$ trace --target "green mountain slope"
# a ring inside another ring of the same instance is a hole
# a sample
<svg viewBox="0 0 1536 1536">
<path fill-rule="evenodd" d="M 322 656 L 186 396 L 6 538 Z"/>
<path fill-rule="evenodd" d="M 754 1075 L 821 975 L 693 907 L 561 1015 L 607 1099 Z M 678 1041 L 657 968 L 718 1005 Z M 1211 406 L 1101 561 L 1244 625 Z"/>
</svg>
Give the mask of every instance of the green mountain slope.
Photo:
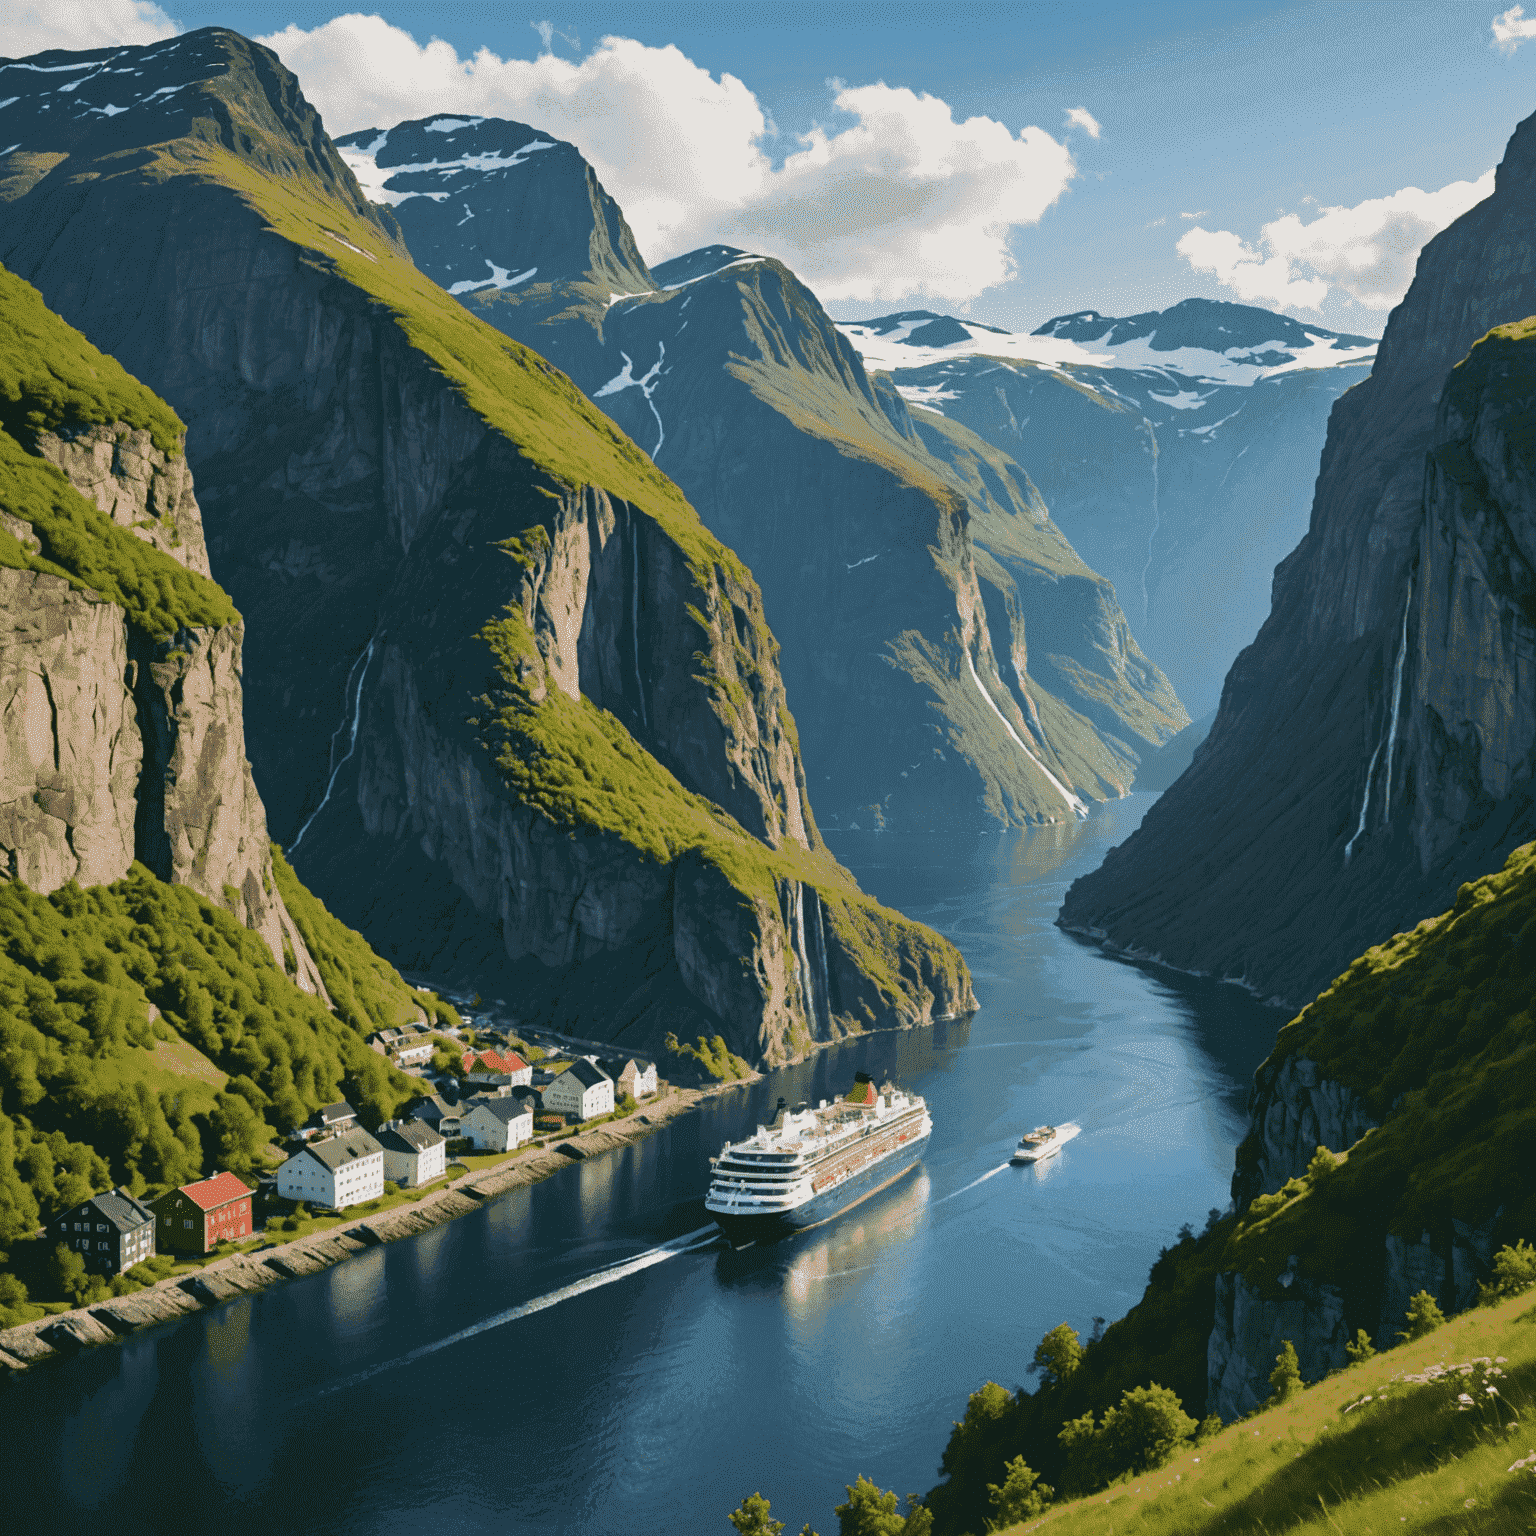
<svg viewBox="0 0 1536 1536">
<path fill-rule="evenodd" d="M 211 30 L 134 54 L 143 93 L 131 111 L 56 124 L 31 101 L 28 139 L 68 158 L 16 172 L 0 245 L 60 311 L 164 393 L 186 420 L 215 563 L 250 623 L 246 681 L 251 756 L 291 855 L 309 883 L 399 965 L 500 981 L 524 1015 L 655 1050 L 666 1035 L 724 1034 L 740 1055 L 776 1061 L 854 1029 L 908 1024 L 974 1007 L 963 962 L 947 942 L 869 901 L 826 851 L 816 830 L 761 596 L 743 563 L 703 527 L 676 486 L 554 367 L 469 314 L 402 255 L 391 216 L 368 206 L 296 86 L 272 55 L 227 31 Z M 156 230 L 113 268 L 65 255 L 72 229 Z M 70 98 L 89 114 L 93 75 Z"/>
</svg>

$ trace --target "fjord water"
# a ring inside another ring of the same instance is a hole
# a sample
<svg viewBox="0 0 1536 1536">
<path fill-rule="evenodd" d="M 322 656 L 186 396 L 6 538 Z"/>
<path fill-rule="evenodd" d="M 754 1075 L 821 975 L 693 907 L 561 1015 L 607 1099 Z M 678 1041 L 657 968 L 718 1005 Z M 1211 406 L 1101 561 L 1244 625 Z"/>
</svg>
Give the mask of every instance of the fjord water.
<svg viewBox="0 0 1536 1536">
<path fill-rule="evenodd" d="M 875 895 L 954 938 L 971 965 L 982 1010 L 972 1021 L 868 1038 L 724 1095 L 647 1140 L 496 1200 L 466 1218 L 305 1279 L 38 1371 L 0 1390 L 0 1432 L 9 1451 L 5 1508 L 54 1530 L 270 1532 L 729 1532 L 725 1514 L 760 1489 L 790 1528 L 836 1529 L 831 1509 L 858 1472 L 905 1493 L 931 1487 L 950 1423 L 983 1380 L 1020 1385 L 1039 1336 L 1064 1317 L 1086 1335 L 1095 1316 L 1117 1317 L 1136 1301 L 1160 1246 L 1225 1202 L 1248 1080 L 1283 1018 L 1232 987 L 1147 973 L 1109 958 L 1052 926 L 1066 884 L 1132 831 L 1153 797 L 1138 794 L 1075 826 L 957 840 L 852 833 L 835 836 L 835 850 Z M 935 1133 L 920 1167 L 839 1220 L 771 1247 L 732 1252 L 714 1240 L 702 1204 L 709 1154 L 767 1117 L 776 1098 L 817 1099 L 844 1090 L 857 1069 L 889 1074 L 928 1097 Z M 1019 1132 L 1042 1121 L 1072 1118 L 1084 1134 L 1040 1169 L 1004 1166 Z"/>
</svg>

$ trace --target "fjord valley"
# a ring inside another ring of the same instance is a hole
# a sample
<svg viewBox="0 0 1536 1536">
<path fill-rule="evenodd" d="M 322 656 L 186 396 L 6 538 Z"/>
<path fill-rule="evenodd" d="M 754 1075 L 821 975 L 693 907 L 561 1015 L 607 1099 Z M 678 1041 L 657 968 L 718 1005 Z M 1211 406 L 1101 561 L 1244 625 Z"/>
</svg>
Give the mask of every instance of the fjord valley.
<svg viewBox="0 0 1536 1536">
<path fill-rule="evenodd" d="M 427 1522 L 456 1529 L 724 1529 L 835 1521 L 844 1535 L 973 1536 L 1023 1521 L 1086 1527 L 1131 1498 L 1146 1528 L 1240 1531 L 1391 1516 L 1409 1530 L 1521 1518 L 1530 1465 L 1494 1468 L 1529 1389 L 1519 1296 L 1536 1278 L 1530 1137 L 1530 510 L 1536 118 L 1515 130 L 1489 197 L 1441 223 L 1382 339 L 1207 296 L 1119 317 L 1084 308 L 1012 331 L 925 307 L 843 320 L 789 260 L 719 238 L 654 260 L 596 152 L 536 116 L 462 113 L 456 95 L 334 134 L 272 47 L 211 26 L 160 40 L 0 61 L 0 988 L 0 1420 L 19 1453 L 18 1501 L 137 1531 L 166 1485 L 231 1530 Z M 705 1204 L 713 1153 L 860 1103 L 885 1110 L 884 1083 L 923 1098 L 924 1151 L 854 1207 L 782 1242 L 730 1243 Z M 1034 1167 L 1008 1164 L 1021 1130 L 1070 1121 L 1082 1134 Z M 431 1401 L 408 1477 L 380 1425 Z M 1365 1422 L 1412 1449 L 1395 1465 L 1358 1451 Z M 1466 1365 L 1430 1359 L 1442 1323 Z M 528 1470 L 500 1475 L 509 1434 Z"/>
</svg>

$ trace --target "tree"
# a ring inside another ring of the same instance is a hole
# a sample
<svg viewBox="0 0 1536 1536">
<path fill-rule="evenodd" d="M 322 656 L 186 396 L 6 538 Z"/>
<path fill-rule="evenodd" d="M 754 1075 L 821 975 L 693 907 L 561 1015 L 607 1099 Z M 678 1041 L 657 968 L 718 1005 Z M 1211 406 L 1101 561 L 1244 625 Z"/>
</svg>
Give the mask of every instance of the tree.
<svg viewBox="0 0 1536 1536">
<path fill-rule="evenodd" d="M 1277 1404 L 1286 1402 L 1302 1385 L 1298 1356 L 1292 1341 L 1284 1340 L 1281 1352 L 1277 1355 L 1275 1369 L 1270 1373 L 1269 1381 L 1272 1391 L 1270 1401 Z"/>
<path fill-rule="evenodd" d="M 84 1257 L 78 1252 L 70 1249 L 61 1243 L 55 1246 L 48 1268 L 49 1279 L 58 1295 L 71 1300 L 77 1300 L 84 1295 L 88 1287 Z"/>
<path fill-rule="evenodd" d="M 1505 1245 L 1494 1258 L 1491 1283 L 1479 1285 L 1479 1302 L 1483 1305 L 1490 1305 L 1497 1301 L 1522 1294 L 1536 1285 L 1536 1248 L 1522 1239 L 1512 1246 Z"/>
<path fill-rule="evenodd" d="M 755 1493 L 743 1500 L 738 1509 L 730 1513 L 728 1518 L 740 1536 L 780 1536 L 785 1527 L 785 1522 L 770 1519 L 770 1502 L 759 1493 Z"/>
<path fill-rule="evenodd" d="M 1186 1413 L 1176 1393 L 1155 1383 L 1124 1391 L 1119 1405 L 1107 1412 L 1100 1429 L 1107 1468 L 1106 1480 L 1127 1471 L 1148 1472 L 1166 1463 L 1196 1431 L 1196 1421 Z"/>
<path fill-rule="evenodd" d="M 894 1491 L 884 1491 L 861 1474 L 854 1485 L 846 1485 L 849 1501 L 834 1508 L 839 1521 L 839 1536 L 928 1536 L 932 1529 L 932 1513 L 921 1505 L 915 1495 L 909 1497 L 907 1514 L 903 1517 L 898 1511 L 898 1497 Z"/>
<path fill-rule="evenodd" d="M 1445 1317 L 1432 1296 L 1424 1289 L 1412 1296 L 1405 1315 L 1407 1329 L 1399 1332 L 1398 1338 L 1405 1342 L 1422 1338 L 1445 1322 Z"/>
<path fill-rule="evenodd" d="M 1005 1480 L 1002 1485 L 988 1484 L 989 1503 L 992 1510 L 992 1518 L 988 1524 L 989 1531 L 999 1531 L 1022 1520 L 1042 1514 L 1053 1495 L 1054 1490 L 1039 1481 L 1039 1474 L 1030 1469 L 1021 1456 L 1016 1456 L 1005 1465 Z"/>
<path fill-rule="evenodd" d="M 215 1108 L 209 1120 L 213 1156 L 216 1166 L 238 1173 L 247 1173 L 263 1162 L 262 1154 L 270 1136 L 269 1129 L 253 1108 L 246 1097 L 237 1092 L 221 1092 L 216 1096 Z"/>
<path fill-rule="evenodd" d="M 1346 1354 L 1351 1363 L 1360 1364 L 1374 1357 L 1376 1351 L 1370 1336 L 1364 1329 L 1358 1329 L 1355 1341 L 1344 1346 Z"/>
<path fill-rule="evenodd" d="M 1044 1335 L 1034 1353 L 1031 1370 L 1039 1374 L 1047 1385 L 1054 1386 L 1064 1383 L 1080 1366 L 1085 1353 L 1077 1333 L 1068 1323 L 1063 1322 Z"/>
</svg>

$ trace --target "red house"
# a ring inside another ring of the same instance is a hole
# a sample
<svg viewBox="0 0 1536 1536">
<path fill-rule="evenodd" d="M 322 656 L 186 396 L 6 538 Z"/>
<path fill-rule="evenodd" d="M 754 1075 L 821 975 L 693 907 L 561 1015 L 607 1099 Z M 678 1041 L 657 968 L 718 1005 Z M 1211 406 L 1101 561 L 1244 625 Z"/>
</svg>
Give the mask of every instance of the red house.
<svg viewBox="0 0 1536 1536">
<path fill-rule="evenodd" d="M 252 1192 L 234 1173 L 224 1172 L 169 1192 L 150 1203 L 156 1217 L 156 1245 L 159 1251 L 208 1252 L 222 1241 L 239 1241 L 252 1235 Z"/>
</svg>

